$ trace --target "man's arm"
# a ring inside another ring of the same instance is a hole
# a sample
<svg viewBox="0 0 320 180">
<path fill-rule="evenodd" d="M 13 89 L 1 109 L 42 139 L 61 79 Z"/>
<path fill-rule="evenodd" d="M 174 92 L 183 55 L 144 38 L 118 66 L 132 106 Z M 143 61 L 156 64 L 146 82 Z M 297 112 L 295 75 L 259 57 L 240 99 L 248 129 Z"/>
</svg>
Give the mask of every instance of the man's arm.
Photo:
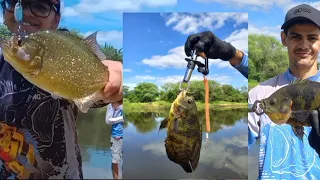
<svg viewBox="0 0 320 180">
<path fill-rule="evenodd" d="M 124 122 L 123 117 L 124 116 L 118 116 L 120 117 L 110 118 L 106 118 L 106 123 L 109 124 L 115 124 L 119 123 Z"/>
<path fill-rule="evenodd" d="M 186 56 L 191 56 L 192 54 L 191 55 L 192 50 L 196 50 L 197 51 L 197 55 L 201 56 L 203 58 L 215 59 L 219 59 L 225 61 L 229 61 L 231 65 L 237 69 L 241 74 L 247 78 L 248 78 L 248 59 L 246 54 L 239 50 L 229 43 L 220 39 L 211 32 L 209 31 L 199 33 L 188 36 L 187 40 L 184 47 Z"/>
<path fill-rule="evenodd" d="M 248 79 L 248 55 L 245 53 L 239 50 L 236 50 L 236 52 L 235 56 L 231 59 L 229 61 L 232 66 L 236 69 L 244 76 Z"/>
<path fill-rule="evenodd" d="M 106 113 L 106 117 L 105 120 L 106 124 L 114 124 L 124 122 L 123 115 L 123 113 L 122 106 L 117 107 L 119 108 L 119 109 L 115 111 L 112 107 L 111 103 L 110 105 L 109 103 L 108 108 Z"/>
</svg>

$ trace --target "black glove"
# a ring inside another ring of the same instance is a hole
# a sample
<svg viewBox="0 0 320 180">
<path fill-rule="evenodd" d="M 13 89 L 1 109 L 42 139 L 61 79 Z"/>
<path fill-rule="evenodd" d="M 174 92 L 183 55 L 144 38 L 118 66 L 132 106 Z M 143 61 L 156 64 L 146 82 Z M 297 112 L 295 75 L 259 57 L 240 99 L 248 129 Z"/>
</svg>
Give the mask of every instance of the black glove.
<svg viewBox="0 0 320 180">
<path fill-rule="evenodd" d="M 210 31 L 206 31 L 204 32 L 192 35 L 189 36 L 185 44 L 185 53 L 187 56 L 191 56 L 191 50 L 197 49 L 195 50 L 198 52 L 204 52 L 207 57 L 211 59 L 217 59 L 219 58 L 223 60 L 227 61 L 231 59 L 235 56 L 236 50 L 236 48 L 231 45 L 231 44 L 221 40 L 217 37 L 211 32 Z"/>
<path fill-rule="evenodd" d="M 308 140 L 311 147 L 318 153 L 318 154 L 320 158 L 320 130 L 319 115 L 319 111 L 315 110 L 314 109 L 311 113 L 310 117 L 310 121 L 311 123 L 312 129 L 309 135 Z"/>
</svg>

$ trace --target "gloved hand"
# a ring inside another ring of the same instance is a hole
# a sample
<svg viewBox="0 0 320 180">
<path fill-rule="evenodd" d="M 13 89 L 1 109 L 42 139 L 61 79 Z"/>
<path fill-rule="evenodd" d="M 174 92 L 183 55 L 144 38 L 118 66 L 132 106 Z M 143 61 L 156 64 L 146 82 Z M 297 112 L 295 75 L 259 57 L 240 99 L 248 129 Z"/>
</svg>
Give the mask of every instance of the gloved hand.
<svg viewBox="0 0 320 180">
<path fill-rule="evenodd" d="M 309 118 L 311 123 L 312 129 L 309 135 L 308 140 L 311 147 L 318 153 L 320 159 L 320 130 L 319 115 L 319 111 L 315 110 L 314 109 L 311 113 L 310 118 Z"/>
<path fill-rule="evenodd" d="M 211 32 L 210 31 L 206 31 L 201 33 L 190 35 L 187 40 L 185 44 L 185 53 L 187 56 L 191 56 L 191 50 L 197 49 L 195 50 L 198 52 L 204 52 L 207 57 L 211 59 L 217 59 L 219 58 L 223 60 L 227 61 L 231 59 L 235 56 L 236 52 L 236 48 L 231 45 L 231 44 L 221 40 L 217 37 Z"/>
</svg>

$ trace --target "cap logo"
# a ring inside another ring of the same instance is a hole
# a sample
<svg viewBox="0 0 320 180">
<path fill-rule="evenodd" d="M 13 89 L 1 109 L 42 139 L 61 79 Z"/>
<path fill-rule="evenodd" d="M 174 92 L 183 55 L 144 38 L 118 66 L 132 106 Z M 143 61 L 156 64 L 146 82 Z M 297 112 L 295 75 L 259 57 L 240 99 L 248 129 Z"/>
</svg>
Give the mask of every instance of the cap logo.
<svg viewBox="0 0 320 180">
<path fill-rule="evenodd" d="M 299 8 L 295 10 L 294 13 L 295 14 L 299 12 L 306 12 L 311 13 L 311 9 L 307 8 Z"/>
</svg>

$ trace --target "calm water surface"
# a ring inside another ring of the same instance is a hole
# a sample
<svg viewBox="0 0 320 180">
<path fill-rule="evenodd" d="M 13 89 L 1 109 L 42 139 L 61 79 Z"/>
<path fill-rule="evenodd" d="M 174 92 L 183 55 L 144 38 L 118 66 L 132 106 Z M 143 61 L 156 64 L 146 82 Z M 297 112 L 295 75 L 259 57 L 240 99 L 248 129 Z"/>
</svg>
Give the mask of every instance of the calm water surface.
<svg viewBox="0 0 320 180">
<path fill-rule="evenodd" d="M 80 145 L 82 157 L 83 169 L 84 179 L 113 179 L 112 175 L 111 166 L 111 155 L 110 146 L 111 126 L 105 123 L 105 118 L 106 108 L 101 108 L 99 109 L 94 109 L 90 110 L 87 114 L 80 114 L 77 123 L 78 140 Z"/>
<path fill-rule="evenodd" d="M 169 160 L 166 154 L 164 143 L 167 133 L 165 129 L 158 133 L 160 123 L 168 113 L 168 110 L 161 113 L 151 112 L 129 112 L 125 110 L 125 119 L 128 125 L 124 130 L 123 165 L 123 178 L 176 178 L 217 178 L 224 179 L 229 178 L 248 179 L 248 166 L 247 133 L 247 109 L 221 110 L 210 111 L 211 129 L 209 136 L 210 143 L 207 149 L 204 145 L 205 143 L 206 132 L 203 133 L 203 140 L 200 157 L 199 164 L 194 173 L 186 173 L 181 166 Z M 203 128 L 205 132 L 205 112 L 199 112 L 200 118 L 203 123 Z"/>
</svg>

